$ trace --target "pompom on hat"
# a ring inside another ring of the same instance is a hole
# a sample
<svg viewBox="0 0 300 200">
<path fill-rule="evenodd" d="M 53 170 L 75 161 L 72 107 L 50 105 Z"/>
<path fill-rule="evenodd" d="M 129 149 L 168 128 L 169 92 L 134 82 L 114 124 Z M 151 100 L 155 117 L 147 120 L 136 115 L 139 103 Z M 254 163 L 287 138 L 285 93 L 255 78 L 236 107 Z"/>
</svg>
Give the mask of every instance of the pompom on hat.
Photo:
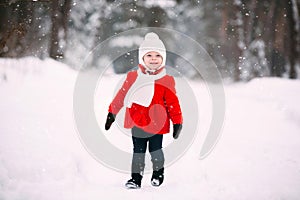
<svg viewBox="0 0 300 200">
<path fill-rule="evenodd" d="M 149 52 L 154 51 L 159 53 L 162 57 L 163 58 L 161 66 L 157 69 L 159 69 L 165 66 L 166 62 L 166 49 L 164 43 L 160 40 L 158 35 L 152 32 L 146 34 L 144 40 L 140 46 L 139 49 L 139 63 L 143 65 L 145 67 L 147 67 L 144 62 L 143 60 L 143 56 Z"/>
</svg>

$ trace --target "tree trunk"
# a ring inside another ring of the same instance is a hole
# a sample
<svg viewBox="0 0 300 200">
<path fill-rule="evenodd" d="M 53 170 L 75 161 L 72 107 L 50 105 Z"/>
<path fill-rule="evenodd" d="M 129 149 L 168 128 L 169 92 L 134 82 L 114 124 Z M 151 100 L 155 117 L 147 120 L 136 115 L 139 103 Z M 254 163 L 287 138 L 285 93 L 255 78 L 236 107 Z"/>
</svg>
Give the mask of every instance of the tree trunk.
<svg viewBox="0 0 300 200">
<path fill-rule="evenodd" d="M 235 18 L 234 20 L 235 20 L 233 27 L 235 36 L 233 37 L 235 38 L 234 43 L 235 48 L 234 51 L 236 52 L 235 55 L 236 59 L 234 75 L 234 80 L 236 81 L 240 81 L 241 79 L 241 71 L 243 67 L 243 63 L 244 61 L 242 57 L 243 53 L 243 49 L 245 45 L 244 39 L 243 20 L 242 13 L 241 15 L 242 9 L 242 2 L 239 0 L 233 2 L 233 6 Z"/>
<path fill-rule="evenodd" d="M 222 20 L 221 24 L 220 37 L 219 35 L 222 44 L 225 44 L 227 41 L 228 36 L 227 34 L 228 24 L 229 22 L 228 9 L 229 11 L 228 6 L 229 8 L 228 3 L 227 1 L 224 1 L 224 5 L 222 11 L 222 17 L 221 21 Z"/>
<path fill-rule="evenodd" d="M 0 5 L 0 57 L 1 57 L 5 54 L 7 50 L 6 45 L 10 29 L 8 23 L 8 18 L 9 12 L 8 7 L 4 5 Z"/>
<path fill-rule="evenodd" d="M 289 78 L 294 79 L 298 78 L 297 77 L 297 73 L 295 68 L 296 62 L 297 57 L 298 59 L 297 45 L 298 41 L 297 40 L 297 36 L 298 32 L 296 24 L 296 18 L 299 18 L 298 13 L 296 2 L 295 0 L 291 0 L 287 2 L 287 15 L 288 25 L 289 33 L 288 31 L 289 45 L 289 63 L 290 65 Z M 299 23 L 298 26 L 299 28 Z"/>
<path fill-rule="evenodd" d="M 52 0 L 52 14 L 51 18 L 52 22 L 51 39 L 50 44 L 50 57 L 54 59 L 57 59 L 63 56 L 59 46 L 59 33 L 61 24 L 60 19 L 61 21 L 61 16 L 59 4 L 59 0 Z"/>
<path fill-rule="evenodd" d="M 2 13 L 1 11 L 1 22 L 5 24 L 1 24 L 1 29 L 3 30 L 1 35 L 0 42 L 0 55 L 2 56 L 13 57 L 18 57 L 25 51 L 26 47 L 26 42 L 24 38 L 27 32 L 26 22 L 27 18 L 27 2 L 25 2 L 18 4 L 6 5 L 2 7 L 2 8 L 4 12 Z"/>
<path fill-rule="evenodd" d="M 247 14 L 248 17 L 247 18 L 246 17 L 247 21 L 245 21 L 245 38 L 245 42 L 248 47 L 250 44 L 254 39 L 254 24 L 256 12 L 257 4 L 257 0 L 251 0 L 249 7 L 249 10 Z"/>
<path fill-rule="evenodd" d="M 276 24 L 277 20 L 278 12 L 278 5 L 277 1 L 272 1 L 270 2 L 269 11 L 267 16 L 265 19 L 265 23 L 263 24 L 266 24 L 267 34 L 263 35 L 265 36 L 264 39 L 266 41 L 267 45 L 268 49 L 267 47 L 268 52 L 267 53 L 268 55 L 270 72 L 271 76 L 278 76 L 277 69 L 279 65 L 278 64 L 280 63 L 277 63 L 278 55 L 280 54 L 280 50 L 276 44 Z"/>
<path fill-rule="evenodd" d="M 68 24 L 69 20 L 71 7 L 72 1 L 73 0 L 66 0 L 64 1 L 63 10 L 63 22 L 64 36 L 64 40 L 67 41 Z"/>
</svg>

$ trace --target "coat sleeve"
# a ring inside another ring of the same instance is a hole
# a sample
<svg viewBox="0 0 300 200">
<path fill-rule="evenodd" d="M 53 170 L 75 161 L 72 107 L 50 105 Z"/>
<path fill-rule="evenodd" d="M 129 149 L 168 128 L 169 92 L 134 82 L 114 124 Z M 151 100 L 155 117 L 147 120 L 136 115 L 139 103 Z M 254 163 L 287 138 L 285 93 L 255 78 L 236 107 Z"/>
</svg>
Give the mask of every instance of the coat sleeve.
<svg viewBox="0 0 300 200">
<path fill-rule="evenodd" d="M 129 89 L 136 79 L 137 78 L 137 74 L 136 71 L 134 71 L 128 73 L 125 81 L 124 81 L 122 86 L 117 93 L 113 100 L 109 106 L 108 112 L 110 112 L 114 114 L 117 114 L 121 109 L 124 105 L 124 99 Z"/>
<path fill-rule="evenodd" d="M 183 119 L 180 104 L 178 98 L 176 94 L 175 83 L 175 81 L 173 77 L 169 76 L 169 78 L 165 92 L 165 102 L 168 114 L 173 124 L 181 124 L 183 123 Z"/>
</svg>

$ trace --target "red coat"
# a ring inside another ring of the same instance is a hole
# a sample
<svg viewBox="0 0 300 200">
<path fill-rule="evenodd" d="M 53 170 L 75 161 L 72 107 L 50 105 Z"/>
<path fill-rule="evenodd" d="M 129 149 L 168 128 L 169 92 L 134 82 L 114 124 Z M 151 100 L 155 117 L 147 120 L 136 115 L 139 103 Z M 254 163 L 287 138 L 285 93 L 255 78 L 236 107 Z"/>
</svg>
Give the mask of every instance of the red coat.
<svg viewBox="0 0 300 200">
<path fill-rule="evenodd" d="M 125 119 L 124 124 L 124 128 L 131 128 L 135 126 L 140 128 L 144 130 L 145 132 L 163 134 L 168 133 L 170 129 L 170 120 L 175 124 L 182 124 L 183 120 L 180 105 L 178 99 L 176 95 L 175 84 L 175 79 L 171 76 L 167 75 L 155 81 L 154 91 L 154 95 L 151 103 L 148 108 L 135 103 L 132 104 L 131 108 L 126 107 Z M 126 79 L 123 84 L 121 88 L 116 95 L 109 107 L 109 112 L 116 114 L 120 111 L 124 104 L 124 99 L 127 93 L 131 86 L 135 81 L 137 77 L 137 71 L 132 71 L 127 74 Z"/>
</svg>

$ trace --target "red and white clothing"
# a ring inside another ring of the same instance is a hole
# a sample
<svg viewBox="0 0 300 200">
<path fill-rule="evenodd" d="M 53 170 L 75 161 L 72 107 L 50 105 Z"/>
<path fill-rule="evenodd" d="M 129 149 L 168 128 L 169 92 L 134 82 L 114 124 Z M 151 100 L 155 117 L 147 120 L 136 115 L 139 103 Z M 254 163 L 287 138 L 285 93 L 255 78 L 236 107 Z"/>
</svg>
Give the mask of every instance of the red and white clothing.
<svg viewBox="0 0 300 200">
<path fill-rule="evenodd" d="M 165 74 L 164 68 L 161 69 L 153 74 L 147 74 L 147 70 L 141 65 L 139 65 L 139 69 L 128 73 L 125 81 L 108 108 L 110 113 L 117 114 L 123 106 L 126 106 L 126 110 L 124 122 L 124 128 L 132 128 L 135 126 L 142 129 L 146 132 L 157 134 L 164 134 L 170 132 L 170 119 L 173 124 L 182 124 L 183 120 L 179 101 L 176 95 L 175 85 L 175 81 L 173 77 Z M 146 97 L 142 99 L 141 94 Z M 136 88 L 133 91 L 132 87 Z M 128 95 L 129 90 L 131 94 Z M 132 98 L 136 100 L 129 100 Z M 149 79 L 146 79 L 148 75 Z M 144 78 L 147 81 L 143 81 Z M 141 91 L 144 91 L 143 95 Z"/>
</svg>

